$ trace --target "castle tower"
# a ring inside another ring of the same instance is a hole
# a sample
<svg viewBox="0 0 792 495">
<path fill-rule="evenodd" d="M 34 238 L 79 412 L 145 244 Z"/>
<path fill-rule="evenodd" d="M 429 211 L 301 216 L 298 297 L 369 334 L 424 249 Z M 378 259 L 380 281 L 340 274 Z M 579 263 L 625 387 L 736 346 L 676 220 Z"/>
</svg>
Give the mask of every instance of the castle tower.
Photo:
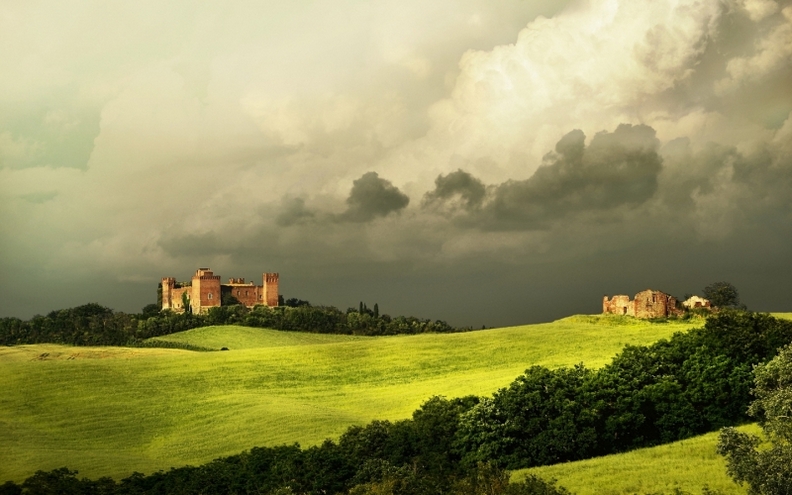
<svg viewBox="0 0 792 495">
<path fill-rule="evenodd" d="M 265 304 L 270 307 L 278 306 L 279 292 L 279 273 L 263 273 L 263 299 Z"/>
<path fill-rule="evenodd" d="M 173 308 L 173 291 L 176 283 L 175 278 L 171 277 L 163 277 L 162 280 L 162 289 L 161 310 Z"/>
<path fill-rule="evenodd" d="M 221 291 L 220 276 L 216 276 L 209 268 L 199 268 L 196 272 L 192 279 L 192 293 L 190 299 L 190 304 L 193 313 L 205 313 L 210 307 L 221 306 Z"/>
</svg>

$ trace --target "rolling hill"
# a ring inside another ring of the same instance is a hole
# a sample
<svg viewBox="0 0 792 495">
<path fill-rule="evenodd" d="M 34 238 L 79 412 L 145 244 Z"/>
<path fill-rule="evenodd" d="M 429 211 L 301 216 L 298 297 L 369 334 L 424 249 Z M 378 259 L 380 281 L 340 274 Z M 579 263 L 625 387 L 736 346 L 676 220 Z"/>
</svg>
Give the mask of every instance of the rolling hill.
<svg viewBox="0 0 792 495">
<path fill-rule="evenodd" d="M 677 489 L 696 494 L 701 492 L 705 485 L 716 493 L 742 495 L 747 493 L 746 487 L 737 485 L 726 473 L 725 459 L 716 453 L 718 433 L 712 432 L 707 434 L 664 445 L 596 458 L 516 471 L 512 473 L 512 480 L 520 480 L 530 473 L 545 479 L 557 479 L 558 483 L 578 495 L 625 495 L 639 493 L 672 493 Z M 740 431 L 761 436 L 761 430 L 756 424 L 738 427 Z"/>
<path fill-rule="evenodd" d="M 35 471 L 67 466 L 88 477 L 109 476 L 120 478 L 137 471 L 146 473 L 175 466 L 203 463 L 220 456 L 233 454 L 257 445 L 299 444 L 310 445 L 341 434 L 348 426 L 378 419 L 405 419 L 431 395 L 489 394 L 508 383 L 533 363 L 553 367 L 584 363 L 591 368 L 604 365 L 626 344 L 647 344 L 694 326 L 695 322 L 653 323 L 618 317 L 576 316 L 550 323 L 463 333 L 381 337 L 363 337 L 285 332 L 231 326 L 202 328 L 159 338 L 217 349 L 228 346 L 225 352 L 198 352 L 161 348 L 73 347 L 45 344 L 0 348 L 0 438 L 4 438 L 0 459 L 0 480 L 20 481 Z"/>
</svg>

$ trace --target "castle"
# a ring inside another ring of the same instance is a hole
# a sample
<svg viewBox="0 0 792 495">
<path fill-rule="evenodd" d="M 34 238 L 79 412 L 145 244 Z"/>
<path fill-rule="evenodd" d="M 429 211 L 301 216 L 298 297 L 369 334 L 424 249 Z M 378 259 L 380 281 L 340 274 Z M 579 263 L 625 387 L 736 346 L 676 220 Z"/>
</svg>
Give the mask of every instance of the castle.
<svg viewBox="0 0 792 495">
<path fill-rule="evenodd" d="M 163 277 L 162 282 L 162 310 L 168 309 L 178 312 L 185 312 L 185 301 L 189 304 L 192 313 L 206 313 L 210 308 L 222 306 L 222 299 L 232 296 L 245 306 L 250 307 L 257 305 L 278 306 L 279 302 L 279 295 L 278 291 L 279 277 L 278 273 L 263 273 L 263 285 L 256 285 L 252 282 L 246 283 L 244 278 L 231 278 L 227 284 L 221 284 L 220 276 L 216 275 L 208 268 L 198 268 L 190 283 L 177 283 L 174 277 Z"/>
</svg>

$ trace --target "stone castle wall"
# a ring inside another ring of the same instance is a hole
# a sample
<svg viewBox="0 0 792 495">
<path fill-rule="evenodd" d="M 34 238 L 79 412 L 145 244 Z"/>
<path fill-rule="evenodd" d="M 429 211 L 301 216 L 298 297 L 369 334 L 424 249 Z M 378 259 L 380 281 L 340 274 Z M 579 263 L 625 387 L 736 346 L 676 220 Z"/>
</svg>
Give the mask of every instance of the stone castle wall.
<svg viewBox="0 0 792 495">
<path fill-rule="evenodd" d="M 166 277 L 162 279 L 162 304 L 161 309 L 168 309 L 178 312 L 184 312 L 182 295 L 186 293 L 190 301 L 190 308 L 193 313 L 206 313 L 210 308 L 221 306 L 223 294 L 232 295 L 242 304 L 248 307 L 257 305 L 278 306 L 279 301 L 278 284 L 280 276 L 276 273 L 263 273 L 263 285 L 255 285 L 251 282 L 246 284 L 243 278 L 231 278 L 228 284 L 222 284 L 219 276 L 214 274 L 209 268 L 199 268 L 193 277 L 190 284 L 177 284 L 174 277 Z"/>
</svg>

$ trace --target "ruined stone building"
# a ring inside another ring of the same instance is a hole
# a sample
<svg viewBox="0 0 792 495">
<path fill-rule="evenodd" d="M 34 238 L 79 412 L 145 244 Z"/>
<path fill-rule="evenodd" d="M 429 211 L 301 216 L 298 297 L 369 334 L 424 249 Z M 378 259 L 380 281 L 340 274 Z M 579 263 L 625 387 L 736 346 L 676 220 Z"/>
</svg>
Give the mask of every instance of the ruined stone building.
<svg viewBox="0 0 792 495">
<path fill-rule="evenodd" d="M 693 295 L 682 303 L 685 308 L 691 309 L 702 308 L 707 309 L 711 309 L 711 305 L 710 301 L 704 298 L 697 296 Z"/>
<path fill-rule="evenodd" d="M 677 302 L 676 298 L 663 292 L 647 289 L 636 294 L 634 299 L 631 300 L 628 295 L 617 295 L 610 299 L 605 295 L 603 299 L 603 313 L 607 313 L 633 316 L 637 318 L 656 318 L 674 316 L 682 314 L 682 310 L 677 307 Z"/>
<path fill-rule="evenodd" d="M 189 283 L 177 283 L 175 278 L 171 277 L 162 278 L 162 304 L 161 309 L 170 309 L 177 312 L 185 311 L 184 303 L 186 299 L 193 313 L 205 313 L 209 308 L 221 306 L 224 296 L 233 296 L 242 304 L 248 307 L 252 307 L 256 305 L 278 306 L 279 295 L 278 291 L 279 277 L 278 273 L 263 273 L 263 285 L 256 285 L 252 282 L 246 283 L 244 278 L 231 278 L 227 284 L 222 284 L 219 276 L 214 274 L 209 268 L 199 268 Z"/>
</svg>

